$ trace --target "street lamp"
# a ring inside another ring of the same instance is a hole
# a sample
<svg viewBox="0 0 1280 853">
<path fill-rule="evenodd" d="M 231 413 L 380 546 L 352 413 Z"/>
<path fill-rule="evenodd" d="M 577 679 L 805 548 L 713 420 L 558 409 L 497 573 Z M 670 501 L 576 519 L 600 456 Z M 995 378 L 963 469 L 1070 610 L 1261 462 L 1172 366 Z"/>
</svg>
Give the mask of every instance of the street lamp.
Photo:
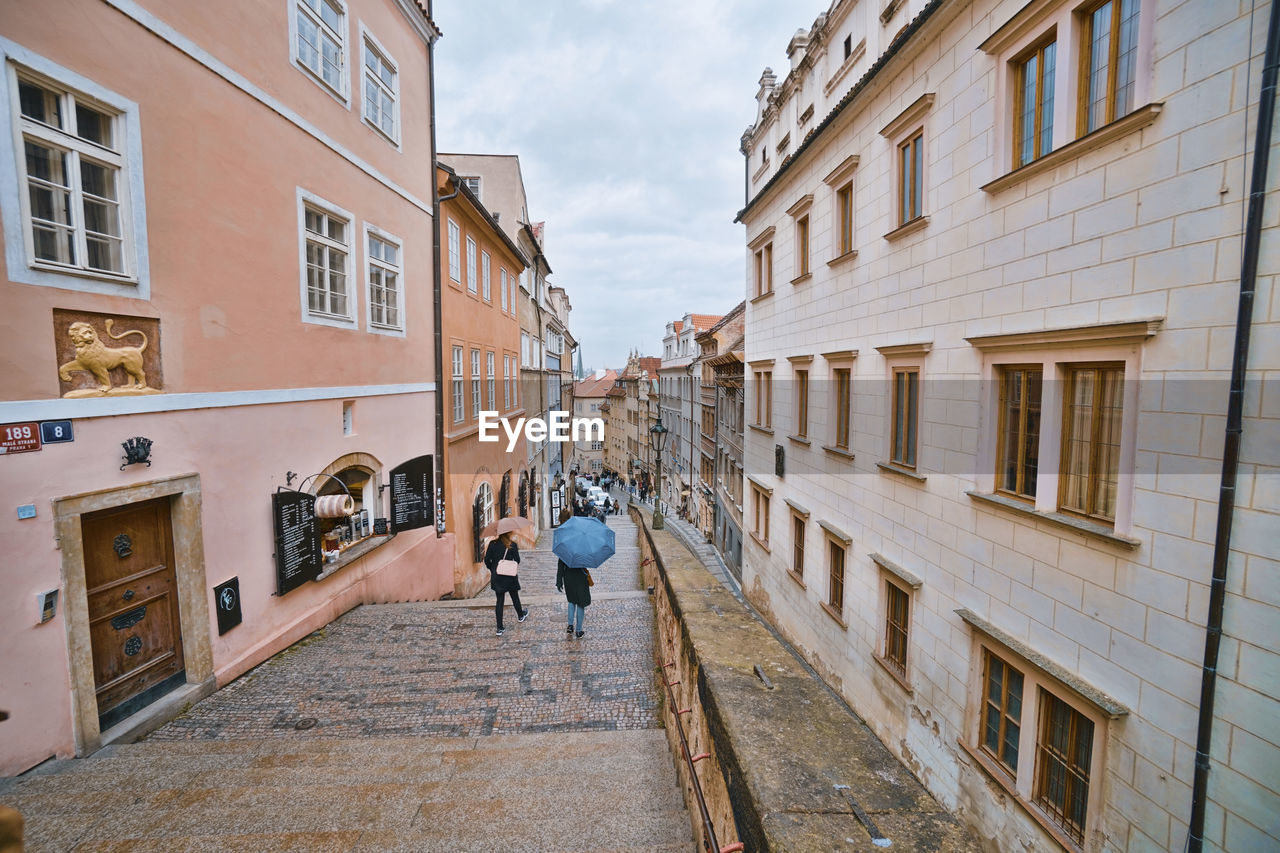
<svg viewBox="0 0 1280 853">
<path fill-rule="evenodd" d="M 652 517 L 652 527 L 656 530 L 664 529 L 663 517 L 660 508 L 662 473 L 662 454 L 665 448 L 668 430 L 662 424 L 660 414 L 655 425 L 649 429 L 650 443 L 656 455 L 656 474 L 654 510 Z"/>
</svg>

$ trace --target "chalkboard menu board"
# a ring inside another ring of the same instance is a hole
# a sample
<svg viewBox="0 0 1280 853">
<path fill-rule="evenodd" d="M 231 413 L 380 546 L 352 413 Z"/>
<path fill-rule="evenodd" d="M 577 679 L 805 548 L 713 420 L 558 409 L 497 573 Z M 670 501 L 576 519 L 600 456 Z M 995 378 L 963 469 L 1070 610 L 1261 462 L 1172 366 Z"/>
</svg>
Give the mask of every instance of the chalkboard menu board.
<svg viewBox="0 0 1280 853">
<path fill-rule="evenodd" d="M 275 536 L 277 579 L 277 594 L 282 595 L 315 578 L 320 574 L 322 566 L 319 528 L 314 511 L 315 497 L 302 492 L 286 491 L 273 494 L 272 499 Z"/>
<path fill-rule="evenodd" d="M 434 492 L 433 459 L 429 454 L 407 461 L 392 470 L 390 474 L 391 498 L 390 522 L 393 533 L 434 525 Z"/>
</svg>

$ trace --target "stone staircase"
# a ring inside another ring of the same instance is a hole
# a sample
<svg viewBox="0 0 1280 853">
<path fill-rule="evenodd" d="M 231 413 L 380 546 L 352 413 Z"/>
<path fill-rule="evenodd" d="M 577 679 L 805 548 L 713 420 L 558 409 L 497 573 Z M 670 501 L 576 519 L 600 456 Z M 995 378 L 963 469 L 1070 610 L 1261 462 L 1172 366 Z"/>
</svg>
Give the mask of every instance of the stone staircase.
<svg viewBox="0 0 1280 853">
<path fill-rule="evenodd" d="M 146 742 L 107 747 L 87 759 L 50 762 L 21 777 L 0 780 L 0 801 L 18 808 L 26 818 L 26 851 L 142 851 L 146 853 L 324 851 L 641 851 L 668 853 L 693 850 L 690 819 L 677 784 L 664 732 L 653 730 L 498 735 L 461 738 L 434 737 L 342 739 L 308 737 L 305 731 L 290 739 Z"/>
</svg>

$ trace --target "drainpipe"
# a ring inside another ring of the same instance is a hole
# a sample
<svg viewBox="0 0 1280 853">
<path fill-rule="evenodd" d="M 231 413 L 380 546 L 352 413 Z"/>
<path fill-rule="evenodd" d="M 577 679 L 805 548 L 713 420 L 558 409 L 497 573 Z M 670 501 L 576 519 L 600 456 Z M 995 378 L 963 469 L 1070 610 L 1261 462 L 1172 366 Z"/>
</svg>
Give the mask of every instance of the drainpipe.
<svg viewBox="0 0 1280 853">
<path fill-rule="evenodd" d="M 1278 71 L 1280 67 L 1280 2 L 1272 0 L 1261 87 L 1247 219 L 1244 233 L 1240 290 L 1221 478 L 1201 692 L 1188 844 L 1189 853 L 1200 853 L 1203 845 L 1218 659 L 1221 636 L 1240 447 L 1243 430 L 1243 400 L 1257 273 Z"/>
<path fill-rule="evenodd" d="M 436 402 L 435 409 L 435 450 L 437 463 L 435 469 L 436 507 L 437 511 L 436 530 L 438 539 L 446 532 L 444 489 L 444 394 L 441 255 L 441 234 L 440 219 L 441 203 L 458 195 L 457 183 L 452 194 L 440 196 L 436 186 L 439 169 L 436 138 L 436 108 L 433 37 L 429 42 L 430 152 L 433 228 L 433 309 Z M 428 0 L 428 16 L 434 25 L 432 14 L 432 2 Z"/>
</svg>

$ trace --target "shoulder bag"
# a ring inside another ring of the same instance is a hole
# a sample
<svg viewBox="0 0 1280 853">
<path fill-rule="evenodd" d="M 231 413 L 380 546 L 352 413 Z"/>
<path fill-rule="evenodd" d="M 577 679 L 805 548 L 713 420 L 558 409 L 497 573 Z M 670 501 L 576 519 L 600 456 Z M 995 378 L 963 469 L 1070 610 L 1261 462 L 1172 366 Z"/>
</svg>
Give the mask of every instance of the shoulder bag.
<svg viewBox="0 0 1280 853">
<path fill-rule="evenodd" d="M 517 576 L 519 565 L 517 561 L 506 559 L 506 555 L 509 554 L 510 549 L 508 547 L 504 554 L 504 558 L 497 563 L 496 570 L 496 574 L 507 576 Z"/>
</svg>

